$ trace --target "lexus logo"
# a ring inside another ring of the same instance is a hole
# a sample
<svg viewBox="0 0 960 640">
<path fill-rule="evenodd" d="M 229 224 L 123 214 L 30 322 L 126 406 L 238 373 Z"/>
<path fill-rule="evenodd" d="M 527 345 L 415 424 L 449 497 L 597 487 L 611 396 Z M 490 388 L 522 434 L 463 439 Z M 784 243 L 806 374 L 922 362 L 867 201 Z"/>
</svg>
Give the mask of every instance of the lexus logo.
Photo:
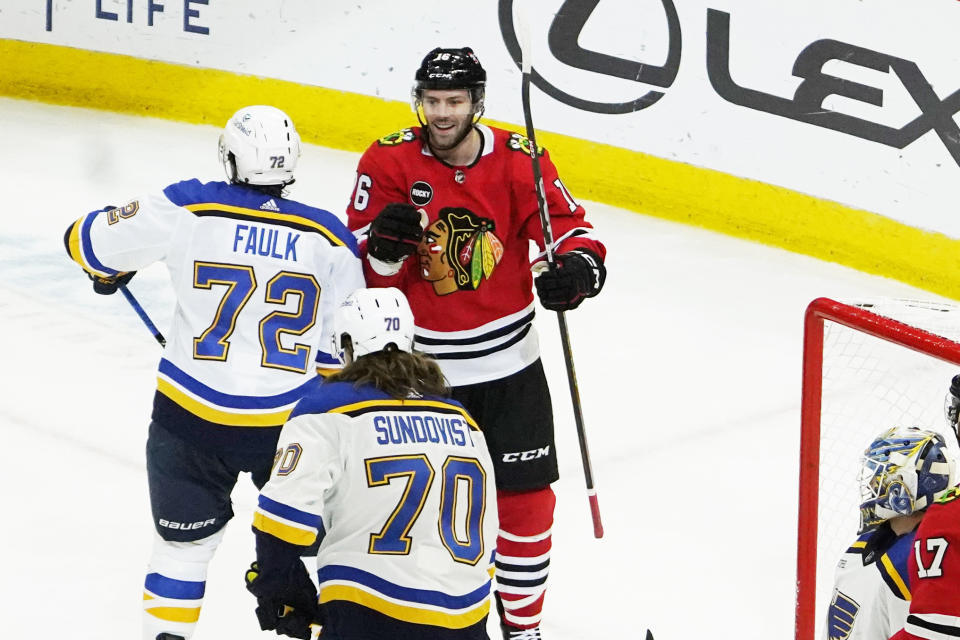
<svg viewBox="0 0 960 640">
<path fill-rule="evenodd" d="M 572 67 L 634 82 L 665 88 L 672 86 L 679 70 L 681 55 L 681 29 L 678 15 L 672 0 L 661 0 L 667 19 L 669 43 L 666 64 L 660 66 L 617 57 L 583 48 L 579 45 L 580 35 L 600 0 L 565 0 L 553 19 L 548 32 L 548 46 L 555 59 Z M 607 114 L 621 114 L 634 112 L 650 106 L 664 96 L 664 92 L 653 90 L 645 91 L 635 99 L 625 102 L 600 102 L 565 92 L 545 78 L 534 67 L 531 71 L 531 80 L 534 85 L 558 101 L 581 110 Z M 502 37 L 509 53 L 519 69 L 521 61 L 521 51 L 513 21 L 513 0 L 499 0 L 498 15 Z"/>
<path fill-rule="evenodd" d="M 802 79 L 793 97 L 784 97 L 739 85 L 732 80 L 730 69 L 730 14 L 708 8 L 707 23 L 707 65 L 710 81 L 716 93 L 729 102 L 744 107 L 839 132 L 899 149 L 903 149 L 933 130 L 956 162 L 960 166 L 960 129 L 953 118 L 960 109 L 960 89 L 944 98 L 940 98 L 915 62 L 834 39 L 818 39 L 799 52 L 793 67 L 793 75 Z M 824 65 L 835 60 L 885 73 L 894 73 L 918 108 L 919 115 L 899 128 L 825 108 L 822 103 L 830 96 L 840 96 L 879 107 L 884 105 L 882 89 L 825 73 Z"/>
<path fill-rule="evenodd" d="M 802 80 L 792 97 L 781 96 L 738 84 L 732 79 L 730 67 L 730 13 L 707 8 L 706 63 L 710 83 L 717 95 L 732 104 L 814 126 L 824 128 L 901 150 L 929 133 L 934 132 L 955 162 L 960 166 L 960 128 L 954 118 L 960 110 L 960 89 L 940 98 L 916 62 L 835 39 L 819 39 L 806 46 L 797 55 L 791 74 Z M 624 80 L 664 88 L 672 86 L 679 69 L 681 54 L 681 28 L 673 0 L 661 0 L 668 28 L 668 51 L 665 65 L 657 66 L 586 49 L 580 46 L 581 34 L 601 0 L 565 0 L 549 25 L 548 46 L 553 58 L 569 67 Z M 824 101 L 831 96 L 838 96 L 881 108 L 885 105 L 883 89 L 830 74 L 823 70 L 830 61 L 838 61 L 895 76 L 914 102 L 919 114 L 898 127 L 824 107 Z M 644 89 L 638 98 L 625 102 L 599 102 L 589 93 L 597 89 L 584 82 L 584 95 L 573 95 L 560 89 L 533 66 L 531 73 L 531 83 L 555 99 L 580 110 L 608 114 L 626 114 L 649 107 L 665 95 L 662 91 Z M 513 0 L 499 0 L 498 15 L 502 37 L 509 53 L 519 68 L 521 54 L 513 19 Z"/>
</svg>

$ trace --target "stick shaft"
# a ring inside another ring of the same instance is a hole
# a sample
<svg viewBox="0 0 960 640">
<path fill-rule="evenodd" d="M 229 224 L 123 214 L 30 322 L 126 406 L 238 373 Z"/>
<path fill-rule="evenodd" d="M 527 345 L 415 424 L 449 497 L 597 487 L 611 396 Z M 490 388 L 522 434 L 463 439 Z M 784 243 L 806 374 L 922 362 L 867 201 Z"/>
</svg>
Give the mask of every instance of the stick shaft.
<svg viewBox="0 0 960 640">
<path fill-rule="evenodd" d="M 166 342 L 165 338 L 150 318 L 142 306 L 132 293 L 126 286 L 121 284 L 118 287 L 128 302 L 152 334 L 157 341 L 162 347 L 166 347 Z"/>
<path fill-rule="evenodd" d="M 593 477 L 592 465 L 587 442 L 579 391 L 574 365 L 568 329 L 564 312 L 557 311 L 559 330 L 579 443 L 584 474 L 593 523 L 595 538 L 603 537 L 603 529 Z M 522 100 L 524 117 L 540 218 L 543 234 L 547 262 L 551 269 L 555 269 L 555 260 L 552 229 L 543 181 L 530 105 L 530 94 L 531 76 L 530 71 L 525 65 L 522 81 Z"/>
</svg>

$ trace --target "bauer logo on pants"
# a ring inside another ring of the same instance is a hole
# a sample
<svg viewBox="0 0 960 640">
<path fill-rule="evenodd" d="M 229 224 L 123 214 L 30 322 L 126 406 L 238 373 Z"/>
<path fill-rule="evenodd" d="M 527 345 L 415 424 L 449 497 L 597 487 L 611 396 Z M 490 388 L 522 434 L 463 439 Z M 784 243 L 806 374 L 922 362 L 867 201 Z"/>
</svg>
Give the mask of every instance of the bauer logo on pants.
<svg viewBox="0 0 960 640">
<path fill-rule="evenodd" d="M 185 523 L 170 521 L 163 519 L 159 519 L 158 522 L 160 526 L 172 529 L 181 530 L 193 530 L 202 528 L 213 524 L 217 521 L 214 517 L 206 520 L 189 523 Z"/>
</svg>

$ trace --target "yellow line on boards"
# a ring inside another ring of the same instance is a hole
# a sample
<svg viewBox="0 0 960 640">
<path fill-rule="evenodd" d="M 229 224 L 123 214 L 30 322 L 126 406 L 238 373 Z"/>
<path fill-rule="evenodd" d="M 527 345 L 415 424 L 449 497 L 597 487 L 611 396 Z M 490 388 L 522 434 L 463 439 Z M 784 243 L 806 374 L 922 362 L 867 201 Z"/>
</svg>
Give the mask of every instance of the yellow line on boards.
<svg viewBox="0 0 960 640">
<path fill-rule="evenodd" d="M 548 132 L 538 132 L 538 143 L 548 149 L 568 188 L 578 197 L 767 244 L 897 280 L 960 300 L 960 241 L 899 223 L 889 218 L 775 186 L 626 149 Z M 63 105 L 87 107 L 221 127 L 235 110 L 243 105 L 269 103 L 291 114 L 305 142 L 356 152 L 364 150 L 374 139 L 415 123 L 409 104 L 285 81 L 46 44 L 0 39 L 0 95 Z M 493 125 L 523 132 L 522 125 L 489 121 Z"/>
</svg>

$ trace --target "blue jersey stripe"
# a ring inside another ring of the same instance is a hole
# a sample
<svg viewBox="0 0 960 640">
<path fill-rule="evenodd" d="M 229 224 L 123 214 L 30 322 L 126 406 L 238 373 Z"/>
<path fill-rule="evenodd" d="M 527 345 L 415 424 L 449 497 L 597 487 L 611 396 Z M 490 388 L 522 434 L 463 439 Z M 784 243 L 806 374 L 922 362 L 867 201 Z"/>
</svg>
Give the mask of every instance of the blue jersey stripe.
<svg viewBox="0 0 960 640">
<path fill-rule="evenodd" d="M 151 573 L 146 576 L 144 588 L 153 594 L 166 598 L 186 600 L 197 600 L 204 597 L 205 589 L 205 582 L 183 581 L 169 578 L 158 573 Z"/>
<path fill-rule="evenodd" d="M 91 267 L 98 271 L 111 275 L 115 275 L 120 272 L 110 268 L 100 262 L 94 253 L 90 237 L 90 228 L 95 217 L 103 211 L 101 210 L 89 212 L 83 221 L 80 231 L 80 237 L 84 256 Z"/>
<path fill-rule="evenodd" d="M 298 216 L 321 226 L 338 239 L 356 255 L 359 256 L 356 238 L 336 215 L 328 211 L 284 198 L 276 198 L 248 186 L 227 183 L 220 181 L 202 183 L 196 178 L 168 185 L 164 190 L 165 196 L 177 206 L 186 207 L 191 205 L 209 203 L 218 203 L 251 209 L 255 212 L 268 200 L 273 200 L 273 204 L 278 207 L 280 212 Z"/>
<path fill-rule="evenodd" d="M 321 516 L 297 509 L 271 499 L 261 494 L 258 499 L 258 506 L 265 511 L 291 521 L 307 526 L 315 528 L 319 531 L 323 531 L 323 524 Z"/>
<path fill-rule="evenodd" d="M 217 391 L 190 376 L 164 357 L 160 363 L 158 371 L 192 393 L 221 407 L 239 409 L 274 409 L 288 405 L 297 401 L 305 394 L 309 386 L 316 383 L 316 377 L 310 377 L 306 382 L 291 390 L 280 394 L 269 396 L 242 396 L 229 394 Z"/>
<path fill-rule="evenodd" d="M 469 608 L 481 602 L 489 596 L 490 592 L 491 581 L 488 581 L 476 590 L 461 596 L 454 596 L 437 591 L 404 587 L 388 581 L 373 574 L 356 568 L 340 565 L 326 565 L 318 571 L 318 578 L 320 583 L 333 580 L 348 581 L 363 585 L 389 597 L 409 602 L 432 605 L 454 610 Z"/>
<path fill-rule="evenodd" d="M 369 410 L 389 411 L 418 410 L 427 412 L 432 411 L 455 411 L 461 415 L 464 410 L 461 404 L 449 397 L 433 396 L 426 396 L 418 400 L 412 400 L 404 407 L 397 407 L 395 398 L 369 384 L 356 388 L 352 382 L 325 382 L 309 390 L 291 413 L 290 418 L 305 414 L 326 413 L 352 404 L 382 400 L 387 402 L 381 407 L 374 406 Z M 440 403 L 444 407 L 433 407 L 416 404 L 419 400 Z"/>
<path fill-rule="evenodd" d="M 336 357 L 324 351 L 318 350 L 316 356 L 316 363 L 320 365 L 330 365 L 339 366 L 342 364 L 338 357 Z"/>
</svg>

